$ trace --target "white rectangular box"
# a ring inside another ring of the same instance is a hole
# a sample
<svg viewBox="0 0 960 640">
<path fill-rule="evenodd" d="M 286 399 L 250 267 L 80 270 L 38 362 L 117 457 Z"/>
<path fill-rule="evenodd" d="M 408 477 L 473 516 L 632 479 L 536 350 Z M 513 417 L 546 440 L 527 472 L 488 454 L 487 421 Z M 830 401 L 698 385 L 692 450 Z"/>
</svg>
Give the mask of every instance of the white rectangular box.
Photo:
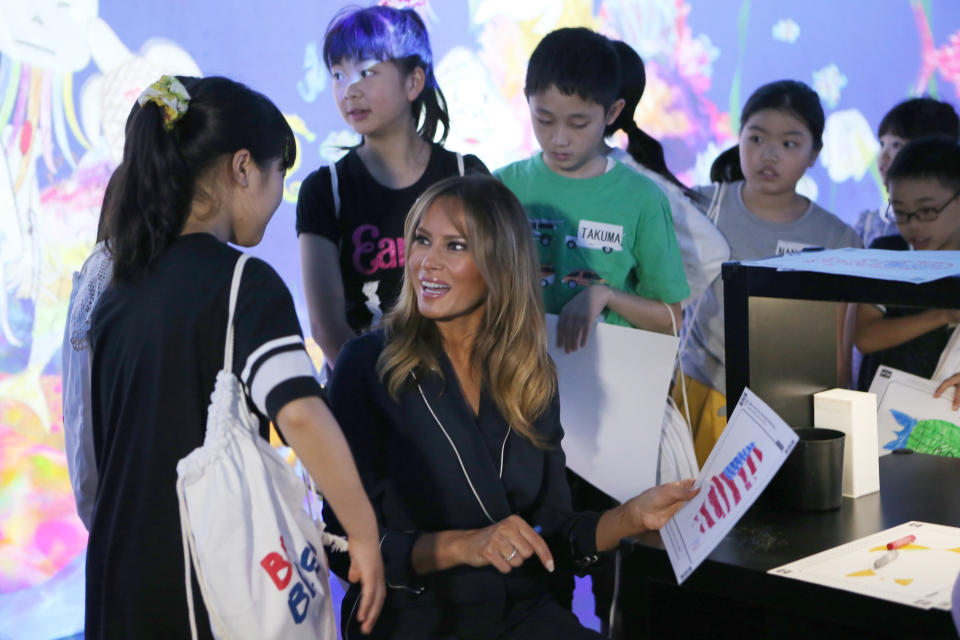
<svg viewBox="0 0 960 640">
<path fill-rule="evenodd" d="M 844 496 L 856 498 L 879 490 L 879 470 L 876 394 L 837 388 L 814 394 L 814 427 L 831 428 L 845 433 L 843 481 L 842 492 Z"/>
</svg>

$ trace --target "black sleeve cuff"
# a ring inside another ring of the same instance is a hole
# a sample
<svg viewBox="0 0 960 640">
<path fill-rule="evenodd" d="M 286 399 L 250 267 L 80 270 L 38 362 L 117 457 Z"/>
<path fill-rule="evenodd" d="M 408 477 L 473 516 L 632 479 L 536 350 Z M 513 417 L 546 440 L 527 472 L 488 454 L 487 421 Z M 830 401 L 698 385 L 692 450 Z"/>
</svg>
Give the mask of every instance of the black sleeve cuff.
<svg viewBox="0 0 960 640">
<path fill-rule="evenodd" d="M 599 513 L 588 511 L 577 513 L 576 519 L 570 530 L 568 538 L 571 557 L 574 570 L 579 574 L 583 573 L 593 564 L 600 560 L 596 545 L 596 532 L 600 517 Z"/>
<path fill-rule="evenodd" d="M 412 567 L 411 560 L 413 546 L 422 533 L 418 531 L 387 531 L 382 533 L 380 544 L 380 549 L 384 564 L 386 584 L 389 588 L 406 590 L 418 593 L 423 592 L 423 587 L 420 583 Z"/>
<path fill-rule="evenodd" d="M 294 378 L 290 378 L 275 386 L 266 396 L 265 407 L 268 418 L 276 424 L 277 415 L 284 406 L 292 401 L 311 396 L 321 397 L 322 391 L 316 378 L 308 376 L 299 376 Z"/>
</svg>

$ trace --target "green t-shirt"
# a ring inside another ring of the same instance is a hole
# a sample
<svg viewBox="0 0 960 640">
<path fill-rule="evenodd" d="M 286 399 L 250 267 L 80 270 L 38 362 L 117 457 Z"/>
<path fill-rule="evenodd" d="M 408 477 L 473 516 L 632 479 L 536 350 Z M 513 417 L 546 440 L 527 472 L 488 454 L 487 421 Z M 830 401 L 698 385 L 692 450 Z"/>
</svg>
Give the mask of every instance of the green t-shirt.
<svg viewBox="0 0 960 640">
<path fill-rule="evenodd" d="M 590 284 L 603 284 L 644 298 L 673 303 L 683 300 L 689 293 L 667 198 L 651 180 L 618 163 L 611 170 L 597 177 L 578 179 L 562 176 L 549 169 L 539 153 L 529 159 L 513 163 L 494 172 L 514 193 L 525 208 L 539 251 L 544 300 L 547 313 L 559 313 L 568 301 Z M 632 326 L 614 311 L 608 309 L 603 314 L 607 323 Z"/>
</svg>

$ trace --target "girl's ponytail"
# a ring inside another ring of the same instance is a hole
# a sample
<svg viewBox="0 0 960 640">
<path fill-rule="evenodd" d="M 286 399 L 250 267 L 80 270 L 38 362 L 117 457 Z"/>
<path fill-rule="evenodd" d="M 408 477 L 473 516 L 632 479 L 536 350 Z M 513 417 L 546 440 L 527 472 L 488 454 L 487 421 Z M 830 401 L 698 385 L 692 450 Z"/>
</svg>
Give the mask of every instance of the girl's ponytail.
<svg viewBox="0 0 960 640">
<path fill-rule="evenodd" d="M 720 153 L 711 165 L 709 175 L 711 183 L 729 183 L 745 180 L 740 161 L 739 150 L 739 143 Z"/>
<path fill-rule="evenodd" d="M 242 149 L 248 150 L 256 166 L 262 170 L 278 159 L 283 170 L 293 165 L 296 153 L 295 138 L 283 115 L 269 99 L 241 84 L 222 77 L 200 78 L 166 76 L 148 90 L 162 92 L 174 83 L 188 94 L 188 99 L 177 101 L 181 95 L 144 100 L 139 108 L 135 106 L 127 125 L 123 159 L 111 181 L 111 189 L 103 210 L 107 228 L 106 235 L 114 267 L 114 278 L 117 282 L 134 280 L 181 234 L 198 191 L 197 181 L 219 161 Z M 205 193 L 204 197 L 215 198 L 217 193 Z M 176 104 L 180 112 L 170 115 Z"/>
<path fill-rule="evenodd" d="M 418 130 L 418 134 L 427 141 L 435 141 L 443 145 L 448 135 L 450 126 L 448 109 L 445 97 L 436 80 L 432 67 L 426 71 L 426 80 L 424 88 L 420 95 L 412 104 L 414 118 L 421 121 Z M 439 126 L 443 126 L 439 139 L 435 139 L 437 135 Z"/>
<path fill-rule="evenodd" d="M 604 135 L 609 137 L 618 130 L 622 130 L 628 135 L 628 144 L 627 151 L 637 163 L 662 176 L 685 192 L 689 189 L 677 179 L 667 167 L 662 146 L 658 141 L 639 128 L 634 119 L 634 115 L 645 88 L 645 69 L 642 59 L 626 42 L 613 40 L 611 43 L 616 51 L 621 71 L 621 86 L 619 95 L 624 101 L 624 106 L 616 120 L 605 128 Z"/>
<path fill-rule="evenodd" d="M 667 167 L 662 145 L 655 139 L 641 129 L 630 117 L 620 128 L 628 135 L 628 145 L 626 150 L 636 162 L 662 176 L 685 192 L 688 188 L 677 179 Z"/>
<path fill-rule="evenodd" d="M 127 129 L 123 161 L 118 168 L 109 204 L 110 214 L 107 219 L 109 244 L 114 266 L 114 280 L 121 281 L 132 279 L 179 235 L 189 214 L 194 188 L 193 176 L 178 147 L 176 139 L 177 130 L 166 131 L 164 127 L 164 114 L 161 108 L 152 102 L 147 102 L 136 113 Z"/>
</svg>

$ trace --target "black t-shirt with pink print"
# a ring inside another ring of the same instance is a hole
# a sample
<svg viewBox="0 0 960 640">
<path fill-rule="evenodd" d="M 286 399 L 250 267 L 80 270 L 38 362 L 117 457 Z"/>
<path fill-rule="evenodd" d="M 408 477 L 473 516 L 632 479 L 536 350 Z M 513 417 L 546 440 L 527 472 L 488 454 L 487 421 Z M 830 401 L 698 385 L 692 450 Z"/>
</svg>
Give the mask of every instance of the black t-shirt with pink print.
<svg viewBox="0 0 960 640">
<path fill-rule="evenodd" d="M 328 238 L 338 246 L 348 325 L 359 333 L 377 325 L 382 315 L 392 307 L 397 298 L 404 265 L 403 227 L 406 216 L 417 197 L 431 185 L 445 178 L 459 174 L 457 155 L 434 143 L 428 164 L 421 178 L 411 186 L 400 189 L 389 188 L 376 181 L 363 164 L 355 148 L 336 163 L 338 190 L 340 199 L 339 216 L 336 210 L 331 185 L 330 167 L 325 166 L 311 173 L 302 183 L 298 197 L 296 227 L 297 233 L 312 233 Z M 463 156 L 465 173 L 490 173 L 475 155 Z"/>
</svg>

